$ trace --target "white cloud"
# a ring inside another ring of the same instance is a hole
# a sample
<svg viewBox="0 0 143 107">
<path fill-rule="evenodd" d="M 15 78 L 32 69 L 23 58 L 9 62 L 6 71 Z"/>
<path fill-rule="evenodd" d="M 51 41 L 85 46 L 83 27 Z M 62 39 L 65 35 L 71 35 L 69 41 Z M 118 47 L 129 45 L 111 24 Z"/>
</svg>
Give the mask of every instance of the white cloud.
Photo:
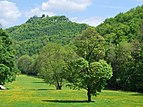
<svg viewBox="0 0 143 107">
<path fill-rule="evenodd" d="M 76 18 L 71 18 L 72 21 L 79 23 L 85 23 L 92 26 L 96 26 L 102 23 L 105 19 L 105 18 L 100 17 L 96 16 L 95 17 L 85 18 L 80 18 L 74 17 Z"/>
<path fill-rule="evenodd" d="M 33 15 L 41 16 L 42 14 L 46 14 L 50 16 L 54 15 L 54 13 L 59 12 L 57 11 L 64 12 L 72 12 L 70 11 L 74 12 L 75 10 L 75 12 L 79 11 L 83 11 L 84 10 L 90 5 L 92 0 L 49 0 L 46 2 L 44 2 L 40 5 L 34 8 L 29 11 L 25 12 L 25 15 L 28 17 L 35 16 Z"/>
<path fill-rule="evenodd" d="M 34 16 L 34 15 L 38 16 L 42 16 L 42 14 L 47 14 L 45 15 L 53 16 L 55 14 L 53 12 L 49 11 L 42 10 L 40 6 L 38 7 L 36 7 L 32 9 L 29 11 L 25 12 L 25 16 L 29 18 L 30 17 Z"/>
<path fill-rule="evenodd" d="M 91 3 L 91 0 L 49 0 L 46 2 L 42 3 L 41 7 L 42 7 L 43 10 L 51 10 L 58 11 L 56 10 L 65 11 L 82 11 L 86 9 Z"/>
<path fill-rule="evenodd" d="M 4 0 L 0 1 L 0 22 L 1 24 L 6 26 L 11 23 L 17 20 L 21 15 L 21 14 L 17 7 L 15 3 Z"/>
</svg>

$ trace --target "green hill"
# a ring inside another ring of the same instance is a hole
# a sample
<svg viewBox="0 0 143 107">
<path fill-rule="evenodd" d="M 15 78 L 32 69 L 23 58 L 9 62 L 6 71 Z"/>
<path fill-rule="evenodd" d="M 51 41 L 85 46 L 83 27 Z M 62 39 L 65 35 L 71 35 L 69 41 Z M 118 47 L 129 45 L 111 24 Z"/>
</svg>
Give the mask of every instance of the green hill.
<svg viewBox="0 0 143 107">
<path fill-rule="evenodd" d="M 143 31 L 143 6 L 139 6 L 137 7 L 132 9 L 125 13 L 120 13 L 113 18 L 109 18 L 104 21 L 105 22 L 101 24 L 96 28 L 99 33 L 106 38 L 107 41 L 113 43 L 113 44 L 117 44 L 123 41 L 127 41 L 129 42 L 135 39 L 139 40 L 139 41 L 143 42 L 143 35 L 141 34 Z"/>
<path fill-rule="evenodd" d="M 9 34 L 14 40 L 16 45 L 15 46 L 16 49 L 18 53 L 18 57 L 19 56 L 26 54 L 32 55 L 35 54 L 39 53 L 40 49 L 44 46 L 49 42 L 52 42 L 64 45 L 68 44 L 72 38 L 79 34 L 89 26 L 85 24 L 78 24 L 69 20 L 67 17 L 63 16 L 55 16 L 51 17 L 47 16 L 45 18 L 44 14 L 42 17 L 39 17 L 35 16 L 31 18 L 25 23 L 19 26 L 12 27 L 5 30 L 9 33 Z"/>
<path fill-rule="evenodd" d="M 116 89 L 126 90 L 139 91 L 143 92 L 143 78 L 142 80 L 143 74 L 142 70 L 143 68 L 143 21 L 143 6 L 139 6 L 137 7 L 132 9 L 125 13 L 121 13 L 117 15 L 113 18 L 106 19 L 102 24 L 95 28 L 105 39 L 106 41 L 106 60 L 110 63 L 111 63 L 113 70 L 113 76 L 109 82 L 108 85 L 113 88 Z"/>
</svg>

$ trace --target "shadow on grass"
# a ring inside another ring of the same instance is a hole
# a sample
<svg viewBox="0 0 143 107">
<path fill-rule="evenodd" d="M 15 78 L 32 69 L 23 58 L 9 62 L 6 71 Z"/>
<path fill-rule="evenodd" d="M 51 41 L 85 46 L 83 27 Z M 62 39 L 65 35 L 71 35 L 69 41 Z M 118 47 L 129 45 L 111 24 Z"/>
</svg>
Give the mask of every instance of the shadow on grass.
<svg viewBox="0 0 143 107">
<path fill-rule="evenodd" d="M 30 90 L 39 91 L 43 91 L 52 90 L 56 90 L 54 89 L 28 89 Z"/>
<path fill-rule="evenodd" d="M 37 90 L 41 91 L 44 90 L 42 91 L 47 90 L 56 90 L 54 89 L 38 89 Z"/>
<path fill-rule="evenodd" d="M 73 100 L 41 100 L 44 102 L 49 102 L 62 103 L 90 103 L 95 101 L 88 102 L 87 100 L 80 101 L 74 100 Z"/>
<path fill-rule="evenodd" d="M 135 94 L 130 94 L 133 96 L 143 96 L 143 93 L 137 93 Z"/>
<path fill-rule="evenodd" d="M 46 83 L 43 81 L 41 82 L 31 82 L 34 83 Z"/>
</svg>

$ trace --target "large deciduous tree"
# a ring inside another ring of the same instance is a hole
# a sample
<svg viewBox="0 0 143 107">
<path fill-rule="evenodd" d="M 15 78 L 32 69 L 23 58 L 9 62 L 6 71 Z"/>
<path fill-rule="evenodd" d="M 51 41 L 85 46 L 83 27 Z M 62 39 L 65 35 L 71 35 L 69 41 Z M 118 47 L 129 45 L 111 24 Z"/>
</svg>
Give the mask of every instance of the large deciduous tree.
<svg viewBox="0 0 143 107">
<path fill-rule="evenodd" d="M 15 78 L 15 73 L 16 75 L 15 68 L 15 52 L 12 46 L 12 41 L 10 40 L 8 35 L 1 29 L 0 30 L 0 84 L 5 84 L 7 82 L 13 81 Z"/>
<path fill-rule="evenodd" d="M 65 68 L 66 74 L 67 74 L 66 79 L 75 86 L 79 88 L 83 88 L 87 91 L 88 100 L 90 103 L 91 99 L 91 95 L 95 95 L 103 89 L 106 83 L 106 80 L 110 79 L 112 75 L 112 70 L 111 66 L 106 63 L 107 62 L 103 60 L 105 55 L 104 42 L 104 38 L 97 33 L 94 28 L 87 28 L 82 34 L 82 35 L 76 37 L 74 41 L 75 49 L 75 50 L 77 54 L 80 58 L 74 60 L 68 63 L 66 69 Z"/>
<path fill-rule="evenodd" d="M 61 90 L 62 89 L 63 77 L 64 73 L 63 75 L 63 69 L 65 65 L 66 62 L 71 59 L 73 55 L 74 55 L 72 51 L 71 50 L 70 48 L 69 50 L 67 46 L 66 48 L 60 45 L 54 43 L 50 43 L 44 47 L 38 58 L 36 63 L 38 66 L 39 75 L 43 77 L 46 82 L 50 84 L 54 84 L 55 85 L 57 90 Z"/>
</svg>

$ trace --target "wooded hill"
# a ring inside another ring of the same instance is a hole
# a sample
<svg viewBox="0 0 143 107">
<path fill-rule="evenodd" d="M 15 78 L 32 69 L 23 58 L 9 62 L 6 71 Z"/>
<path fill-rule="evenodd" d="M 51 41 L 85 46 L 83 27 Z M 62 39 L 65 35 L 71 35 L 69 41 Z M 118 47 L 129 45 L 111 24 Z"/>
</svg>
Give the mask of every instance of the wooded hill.
<svg viewBox="0 0 143 107">
<path fill-rule="evenodd" d="M 135 8 L 134 8 L 129 11 L 125 13 L 120 13 L 113 18 L 109 18 L 104 21 L 104 23 L 100 24 L 96 29 L 98 32 L 99 33 L 109 42 L 115 44 L 117 44 L 121 42 L 125 41 L 129 42 L 136 39 L 140 41 L 141 42 L 143 42 L 143 34 L 142 36 L 143 28 L 143 6 L 139 6 Z"/>
<path fill-rule="evenodd" d="M 116 16 L 113 18 L 106 19 L 103 24 L 99 25 L 96 29 L 100 34 L 101 35 L 105 38 L 106 42 L 106 60 L 110 63 L 111 63 L 113 70 L 113 76 L 109 82 L 108 85 L 113 88 L 118 89 L 126 90 L 139 91 L 143 91 L 143 70 L 142 72 L 143 66 L 143 6 L 139 6 L 135 8 L 134 8 L 129 11 L 125 13 L 120 13 Z"/>
<path fill-rule="evenodd" d="M 36 16 L 32 17 L 25 23 L 19 26 L 12 27 L 7 29 L 6 30 L 13 39 L 14 39 L 15 43 L 15 47 L 17 51 L 18 54 L 16 55 L 20 56 L 26 54 L 30 55 L 30 56 L 34 54 L 38 54 L 42 47 L 46 45 L 48 42 L 52 42 L 57 43 L 63 45 L 65 45 L 69 43 L 71 39 L 72 39 L 77 35 L 79 34 L 89 26 L 85 24 L 78 24 L 69 20 L 67 17 L 63 16 L 54 16 L 50 17 L 48 16 L 42 15 L 42 17 L 38 17 Z"/>
</svg>

